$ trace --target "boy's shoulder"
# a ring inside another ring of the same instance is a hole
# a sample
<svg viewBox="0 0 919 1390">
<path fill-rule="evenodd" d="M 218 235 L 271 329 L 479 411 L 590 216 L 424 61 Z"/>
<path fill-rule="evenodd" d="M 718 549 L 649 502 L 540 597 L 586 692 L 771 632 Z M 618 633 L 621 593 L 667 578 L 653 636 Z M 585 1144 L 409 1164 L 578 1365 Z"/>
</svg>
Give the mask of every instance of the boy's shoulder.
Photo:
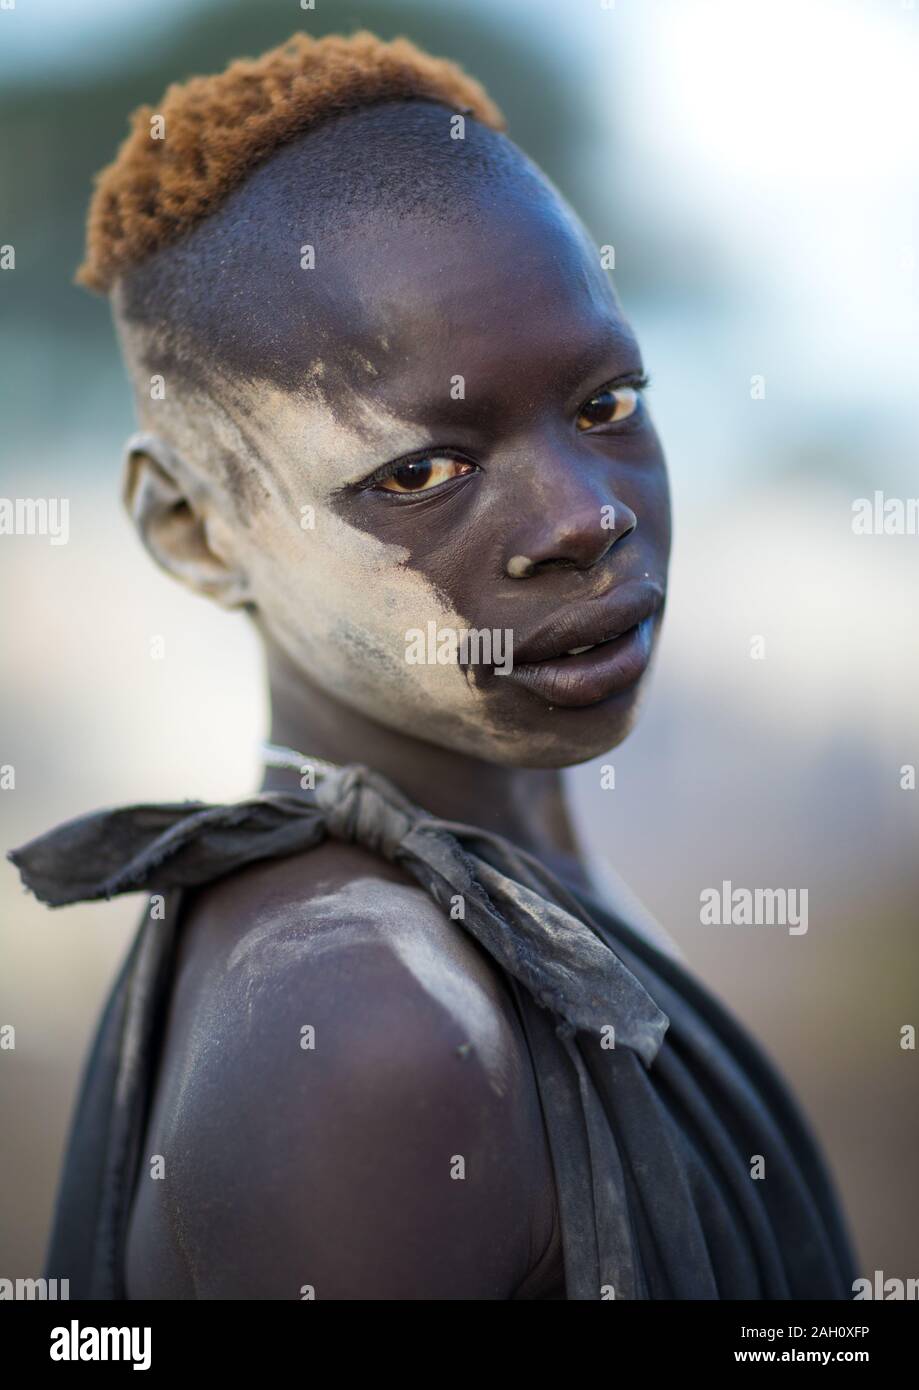
<svg viewBox="0 0 919 1390">
<path fill-rule="evenodd" d="M 171 1192 L 155 1183 L 141 1185 L 135 1217 L 134 1269 L 145 1268 L 144 1249 L 168 1245 L 201 1297 L 285 1297 L 284 1290 L 316 1285 L 318 1297 L 511 1297 L 549 1246 L 555 1212 L 551 1169 L 530 1057 L 512 999 L 497 969 L 462 928 L 398 870 L 358 848 L 328 842 L 309 853 L 246 868 L 198 892 L 188 906 L 147 1149 L 177 1159 Z M 224 1248 L 228 1242 L 247 1243 L 253 1221 L 266 1233 L 264 1251 L 241 1273 Z M 156 1280 L 139 1285 L 155 1297 Z M 208 1218 L 218 1204 L 221 1222 Z"/>
<path fill-rule="evenodd" d="M 381 1015 L 391 1003 L 419 1006 L 425 999 L 432 1004 L 429 1025 L 479 1034 L 489 1008 L 513 1025 L 517 1017 L 508 989 L 497 967 L 463 928 L 462 920 L 452 920 L 408 874 L 358 846 L 329 841 L 301 854 L 248 866 L 196 892 L 186 913 L 180 969 L 183 977 L 190 974 L 233 1015 L 240 1004 L 251 1019 L 261 990 L 270 992 L 273 1011 L 288 1004 L 298 1007 L 314 996 L 330 1024 L 339 1014 L 341 1030 L 346 1031 L 351 1010 L 358 1004 L 364 1016 Z M 403 1021 L 406 1028 L 422 1020 L 410 1012 Z"/>
<path fill-rule="evenodd" d="M 266 1071 L 300 1085 L 308 1078 L 315 1105 L 330 1099 L 336 1087 L 347 1086 L 351 1092 L 380 1083 L 408 1088 L 421 1098 L 428 1088 L 490 1089 L 502 1094 L 510 1080 L 532 1079 L 525 1039 L 506 980 L 474 939 L 403 872 L 359 847 L 328 842 L 305 853 L 244 868 L 197 893 L 184 920 L 170 1026 L 178 1039 L 196 1039 L 202 1018 L 209 1018 L 208 1038 L 218 1040 L 224 1067 L 237 1056 L 239 1084 Z"/>
</svg>

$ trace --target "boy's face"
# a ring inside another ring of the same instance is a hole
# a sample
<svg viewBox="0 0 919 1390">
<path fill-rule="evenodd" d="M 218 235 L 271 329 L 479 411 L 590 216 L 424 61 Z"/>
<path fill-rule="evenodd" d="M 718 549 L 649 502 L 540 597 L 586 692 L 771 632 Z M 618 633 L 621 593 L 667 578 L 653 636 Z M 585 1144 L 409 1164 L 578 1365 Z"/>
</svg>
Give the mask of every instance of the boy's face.
<svg viewBox="0 0 919 1390">
<path fill-rule="evenodd" d="M 670 540 L 669 500 L 664 457 L 639 389 L 642 361 L 595 250 L 572 214 L 548 186 L 543 197 L 504 194 L 484 213 L 442 220 L 380 213 L 316 248 L 315 269 L 305 269 L 291 256 L 288 275 L 273 270 L 258 287 L 260 308 L 231 367 L 205 367 L 201 454 L 244 452 L 247 469 L 257 460 L 259 484 L 224 496 L 222 546 L 243 570 L 262 625 L 306 677 L 345 704 L 407 734 L 506 765 L 561 766 L 593 757 L 620 741 L 631 727 L 662 613 Z M 433 663 L 445 632 L 488 632 L 492 664 Z M 264 378 L 269 335 L 273 380 Z M 566 652 L 612 639 L 577 657 Z M 428 650 L 429 624 L 438 637 Z"/>
</svg>

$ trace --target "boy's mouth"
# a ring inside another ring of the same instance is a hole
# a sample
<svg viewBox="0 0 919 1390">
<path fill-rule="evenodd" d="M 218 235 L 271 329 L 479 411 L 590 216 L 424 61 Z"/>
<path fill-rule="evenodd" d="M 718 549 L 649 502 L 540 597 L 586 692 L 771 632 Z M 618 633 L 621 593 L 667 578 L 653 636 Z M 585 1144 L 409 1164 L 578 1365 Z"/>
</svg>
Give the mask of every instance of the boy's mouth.
<svg viewBox="0 0 919 1390">
<path fill-rule="evenodd" d="M 654 620 L 664 602 L 663 586 L 644 580 L 623 583 L 601 598 L 556 615 L 535 636 L 515 649 L 513 669 L 506 676 L 554 705 L 569 707 L 589 706 L 628 689 L 638 681 L 648 667 L 653 644 Z"/>
</svg>

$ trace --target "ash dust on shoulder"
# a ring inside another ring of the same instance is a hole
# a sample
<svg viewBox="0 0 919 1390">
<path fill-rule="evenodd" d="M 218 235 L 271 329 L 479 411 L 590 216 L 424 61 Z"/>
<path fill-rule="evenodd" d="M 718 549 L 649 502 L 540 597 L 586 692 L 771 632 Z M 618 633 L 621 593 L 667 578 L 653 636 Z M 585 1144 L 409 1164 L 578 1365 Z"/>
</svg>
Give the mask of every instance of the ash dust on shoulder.
<svg viewBox="0 0 919 1390">
<path fill-rule="evenodd" d="M 454 1038 L 462 1056 L 473 1055 L 485 1071 L 492 1090 L 504 1096 L 512 1079 L 508 1074 L 509 1003 L 495 973 L 458 922 L 450 921 L 422 889 L 367 875 L 301 902 L 266 907 L 226 957 L 222 995 L 229 993 L 244 1020 L 251 1028 L 266 1007 L 277 1009 L 280 994 L 308 999 L 315 989 L 322 992 L 322 1015 L 334 1020 L 337 994 L 343 1016 L 356 1010 L 376 1013 L 382 996 L 410 1011 L 429 1013 L 437 1019 L 436 1036 Z"/>
</svg>

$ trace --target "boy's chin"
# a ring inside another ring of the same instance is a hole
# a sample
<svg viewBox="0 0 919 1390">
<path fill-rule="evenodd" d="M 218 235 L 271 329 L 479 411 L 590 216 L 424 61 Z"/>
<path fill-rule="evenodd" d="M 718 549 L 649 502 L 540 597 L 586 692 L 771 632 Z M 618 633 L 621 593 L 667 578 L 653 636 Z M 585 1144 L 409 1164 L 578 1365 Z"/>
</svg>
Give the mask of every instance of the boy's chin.
<svg viewBox="0 0 919 1390">
<path fill-rule="evenodd" d="M 608 752 L 624 741 L 634 727 L 639 717 L 642 692 L 637 688 L 628 694 L 590 706 L 579 708 L 549 708 L 529 710 L 526 717 L 498 729 L 482 730 L 482 738 L 471 742 L 464 738 L 435 737 L 431 739 L 454 752 L 467 754 L 494 765 L 510 768 L 557 770 L 588 762 Z"/>
</svg>

